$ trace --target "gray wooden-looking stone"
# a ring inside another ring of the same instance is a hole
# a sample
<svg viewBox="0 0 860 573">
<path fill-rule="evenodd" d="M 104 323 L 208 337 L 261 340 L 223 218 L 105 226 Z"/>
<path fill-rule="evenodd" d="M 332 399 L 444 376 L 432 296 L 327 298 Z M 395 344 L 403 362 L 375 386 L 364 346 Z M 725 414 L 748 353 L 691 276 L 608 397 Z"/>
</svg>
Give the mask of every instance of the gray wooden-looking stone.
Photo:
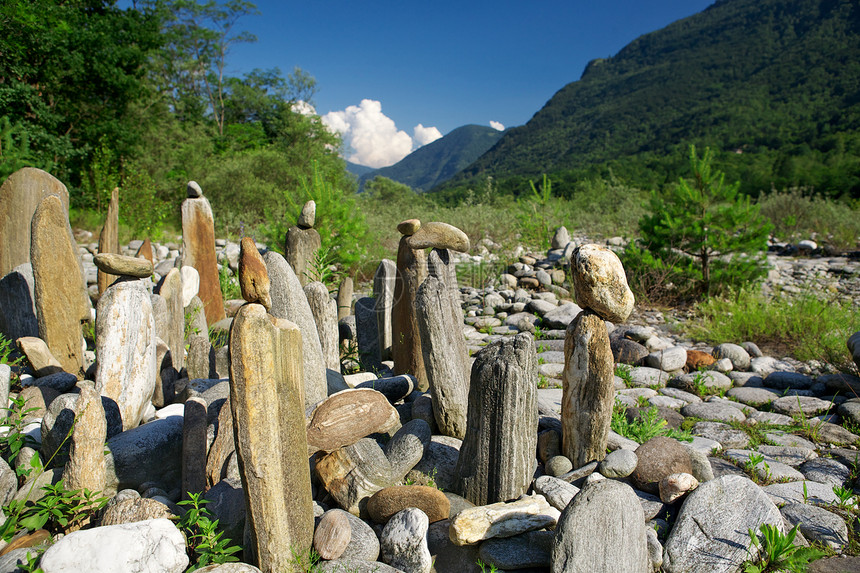
<svg viewBox="0 0 860 573">
<path fill-rule="evenodd" d="M 292 552 L 306 553 L 312 545 L 313 525 L 312 493 L 304 421 L 302 360 L 298 359 L 302 349 L 301 333 L 295 324 L 269 316 L 263 306 L 251 303 L 241 307 L 234 320 L 230 340 L 231 366 L 230 404 L 232 408 L 234 430 L 252 543 L 260 568 L 265 571 L 298 571 Z"/>
<path fill-rule="evenodd" d="M 397 270 L 394 295 L 394 306 L 392 312 L 392 356 L 396 374 L 412 374 L 417 380 L 419 390 L 426 391 L 429 387 L 423 362 L 423 355 L 420 345 L 420 334 L 414 314 L 414 301 L 418 288 L 427 276 L 427 258 L 424 250 L 411 248 L 408 243 L 409 236 L 402 236 L 399 244 L 396 264 Z"/>
<path fill-rule="evenodd" d="M 87 489 L 94 492 L 100 492 L 105 489 L 106 469 L 104 447 L 107 436 L 107 424 L 101 398 L 92 382 L 84 381 L 79 383 L 80 393 L 75 406 L 75 421 L 71 439 L 69 459 L 63 474 L 65 486 L 71 490 L 80 490 Z"/>
<path fill-rule="evenodd" d="M 119 238 L 118 240 L 119 189 L 115 187 L 111 193 L 111 197 L 106 214 L 104 224 L 99 234 L 98 252 L 119 254 Z M 102 295 L 109 285 L 116 277 L 116 275 L 111 275 L 98 268 L 97 277 L 98 294 Z"/>
<path fill-rule="evenodd" d="M 765 523 L 776 527 L 784 534 L 785 528 L 782 516 L 777 508 L 764 492 L 746 477 L 729 475 L 702 484 L 686 498 L 665 544 L 663 570 L 669 573 L 734 573 L 749 556 L 748 549 L 751 545 L 750 530 L 758 533 L 760 525 Z"/>
<path fill-rule="evenodd" d="M 465 437 L 466 429 L 469 386 L 466 378 L 467 372 L 459 351 L 465 347 L 460 324 L 451 324 L 446 284 L 434 276 L 429 276 L 418 289 L 415 301 L 415 317 L 419 327 L 424 363 L 431 394 L 434 416 L 440 433 L 461 439 Z"/>
<path fill-rule="evenodd" d="M 371 495 L 384 488 L 393 485 L 397 480 L 393 478 L 391 465 L 384 453 L 375 440 L 368 438 L 362 438 L 353 444 L 334 451 L 318 459 L 315 467 L 317 474 L 327 491 L 340 506 L 354 515 L 359 515 Z"/>
<path fill-rule="evenodd" d="M 207 455 L 206 469 L 207 483 L 210 488 L 226 477 L 228 460 L 235 451 L 235 445 L 233 429 L 232 409 L 229 403 L 225 402 L 220 408 L 215 426 L 215 436 L 209 449 Z"/>
<path fill-rule="evenodd" d="M 382 369 L 382 364 L 379 346 L 378 327 L 374 299 L 370 297 L 362 297 L 355 301 L 355 317 L 358 351 L 360 364 L 365 371 L 375 372 Z"/>
<path fill-rule="evenodd" d="M 34 281 L 32 267 L 29 262 L 16 267 L 0 279 L 0 332 L 7 340 L 14 341 L 22 337 L 38 337 L 39 333 L 35 307 Z"/>
<path fill-rule="evenodd" d="M 427 542 L 427 534 L 429 523 L 427 515 L 418 508 L 410 507 L 395 514 L 387 523 L 380 537 L 382 561 L 406 573 L 429 573 L 433 565 Z"/>
<path fill-rule="evenodd" d="M 40 202 L 48 196 L 56 196 L 60 198 L 64 212 L 68 214 L 69 204 L 69 194 L 64 184 L 43 170 L 30 167 L 25 167 L 16 171 L 5 180 L 0 188 L 0 277 L 6 275 L 16 267 L 30 261 L 31 229 L 31 220 Z"/>
<path fill-rule="evenodd" d="M 309 199 L 303 206 L 297 220 L 297 226 L 304 229 L 312 228 L 315 224 L 316 206 L 315 201 Z"/>
<path fill-rule="evenodd" d="M 491 539 L 481 544 L 479 551 L 479 558 L 486 565 L 494 566 L 499 570 L 503 571 L 520 569 L 543 568 L 549 567 L 551 563 L 551 551 L 555 533 L 551 531 L 531 531 L 512 537 Z"/>
<path fill-rule="evenodd" d="M 194 267 L 199 273 L 199 285 L 198 296 L 203 302 L 207 324 L 213 324 L 225 318 L 224 303 L 220 287 L 220 282 L 215 248 L 214 219 L 210 204 L 204 196 L 189 198 L 182 202 L 181 211 L 182 215 L 183 257 L 183 265 Z"/>
<path fill-rule="evenodd" d="M 427 260 L 428 266 L 428 276 L 434 276 L 443 283 L 445 288 L 444 293 L 443 303 L 447 301 L 448 318 L 446 319 L 451 326 L 452 333 L 451 337 L 453 342 L 452 346 L 454 359 L 460 362 L 460 368 L 463 373 L 467 390 L 469 382 L 467 373 L 469 372 L 471 364 L 465 338 L 462 334 L 463 324 L 463 313 L 456 273 L 456 269 L 449 250 L 445 249 L 434 248 L 430 253 Z"/>
<path fill-rule="evenodd" d="M 303 286 L 314 279 L 307 277 L 310 270 L 310 264 L 314 259 L 318 250 L 321 248 L 321 238 L 317 230 L 312 228 L 304 229 L 297 226 L 289 227 L 286 235 L 285 248 L 285 259 L 291 265 L 301 284 Z"/>
<path fill-rule="evenodd" d="M 82 265 L 67 215 L 67 208 L 56 195 L 49 195 L 40 202 L 33 215 L 30 237 L 30 261 L 32 265 L 39 334 L 65 371 L 83 377 L 84 354 L 81 322 L 90 319 L 89 302 L 83 278 Z"/>
<path fill-rule="evenodd" d="M 647 545 L 644 514 L 640 503 L 633 489 L 624 483 L 613 480 L 602 480 L 586 485 L 560 515 L 553 544 L 551 573 L 596 573 L 603 572 L 650 573 L 650 562 Z"/>
<path fill-rule="evenodd" d="M 346 276 L 342 280 L 339 286 L 337 294 L 338 321 L 343 319 L 352 314 L 352 302 L 354 291 L 354 285 L 352 277 Z"/>
<path fill-rule="evenodd" d="M 606 326 L 602 318 L 586 309 L 567 327 L 565 343 L 565 368 L 563 374 L 562 423 L 563 436 L 562 443 L 562 453 L 571 460 L 573 467 L 580 467 L 589 462 L 602 460 L 605 456 L 614 400 L 614 362 Z"/>
<path fill-rule="evenodd" d="M 184 405 L 182 449 L 182 493 L 183 499 L 189 499 L 189 493 L 202 493 L 206 488 L 207 434 L 207 402 L 198 396 L 187 399 Z"/>
<path fill-rule="evenodd" d="M 391 360 L 393 339 L 392 328 L 392 314 L 397 267 L 395 263 L 388 259 L 383 259 L 378 266 L 373 279 L 373 288 L 374 308 L 376 315 L 380 356 L 381 360 Z"/>
<path fill-rule="evenodd" d="M 96 322 L 96 352 L 99 360 L 96 372 L 96 388 L 101 395 L 111 398 L 118 404 L 123 422 L 123 430 L 135 428 L 140 422 L 155 388 L 156 374 L 156 346 L 155 327 L 149 293 L 143 281 L 139 280 L 115 282 L 99 299 Z"/>
<path fill-rule="evenodd" d="M 324 399 L 327 395 L 326 369 L 320 342 L 312 312 L 300 282 L 292 268 L 282 255 L 270 250 L 264 257 L 271 285 L 270 292 L 272 303 L 271 313 L 274 317 L 286 319 L 296 324 L 300 328 L 302 343 L 301 359 L 303 367 L 305 408 L 309 407 Z"/>
<path fill-rule="evenodd" d="M 331 298 L 327 289 L 323 283 L 316 281 L 305 285 L 304 291 L 314 318 L 321 346 L 325 367 L 332 370 L 340 370 L 338 333 L 337 322 L 337 302 Z"/>
<path fill-rule="evenodd" d="M 165 301 L 169 318 L 167 333 L 159 334 L 169 346 L 173 367 L 180 371 L 185 365 L 185 348 L 184 344 L 185 322 L 185 310 L 183 304 L 183 288 L 181 271 L 173 267 L 161 281 L 158 293 Z"/>
<path fill-rule="evenodd" d="M 194 334 L 188 337 L 187 343 L 188 347 L 186 365 L 187 374 L 189 379 L 213 379 L 217 377 L 215 352 L 207 335 Z"/>
<path fill-rule="evenodd" d="M 525 333 L 490 344 L 476 355 L 471 374 L 471 382 L 468 401 L 467 430 L 457 463 L 457 493 L 478 506 L 516 498 L 525 493 L 531 482 L 537 462 L 535 456 L 537 441 L 537 395 L 535 383 L 537 376 L 537 361 L 532 337 Z"/>
</svg>

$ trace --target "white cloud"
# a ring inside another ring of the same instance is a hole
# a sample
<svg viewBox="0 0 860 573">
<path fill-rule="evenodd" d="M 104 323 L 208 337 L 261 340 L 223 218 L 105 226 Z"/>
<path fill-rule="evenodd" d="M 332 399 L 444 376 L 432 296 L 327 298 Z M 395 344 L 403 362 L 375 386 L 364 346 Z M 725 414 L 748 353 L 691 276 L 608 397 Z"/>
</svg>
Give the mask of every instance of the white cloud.
<svg viewBox="0 0 860 573">
<path fill-rule="evenodd" d="M 316 111 L 314 107 L 310 104 L 304 101 L 300 100 L 292 104 L 291 109 L 294 113 L 297 113 L 308 116 L 311 115 L 316 115 Z"/>
<path fill-rule="evenodd" d="M 501 123 L 496 121 L 491 120 L 489 123 L 490 127 L 499 131 L 503 131 L 505 130 L 505 126 Z"/>
<path fill-rule="evenodd" d="M 435 127 L 425 127 L 419 123 L 413 130 L 414 135 L 413 140 L 415 144 L 415 148 L 421 147 L 441 138 L 442 136 L 441 132 Z"/>
<path fill-rule="evenodd" d="M 341 136 L 344 142 L 346 151 L 346 159 L 354 163 L 375 168 L 385 167 L 396 163 L 414 150 L 440 137 L 441 133 L 434 127 L 425 127 L 419 123 L 414 129 L 414 138 L 404 131 L 398 130 L 393 120 L 383 114 L 381 102 L 364 98 L 358 106 L 348 106 L 344 111 L 332 111 L 321 117 L 324 125 Z"/>
</svg>

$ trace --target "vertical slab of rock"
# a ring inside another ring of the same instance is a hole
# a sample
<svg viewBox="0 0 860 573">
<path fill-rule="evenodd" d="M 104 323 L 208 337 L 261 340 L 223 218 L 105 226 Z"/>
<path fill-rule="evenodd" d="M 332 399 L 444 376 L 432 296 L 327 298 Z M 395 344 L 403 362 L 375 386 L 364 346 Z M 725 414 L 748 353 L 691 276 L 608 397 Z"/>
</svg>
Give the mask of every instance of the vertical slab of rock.
<svg viewBox="0 0 860 573">
<path fill-rule="evenodd" d="M 285 256 L 286 260 L 290 264 L 298 278 L 302 286 L 314 279 L 308 278 L 307 273 L 310 269 L 310 264 L 313 260 L 317 252 L 321 247 L 321 239 L 319 234 L 315 229 L 311 228 L 303 229 L 293 225 L 288 231 L 286 235 Z"/>
<path fill-rule="evenodd" d="M 158 294 L 165 300 L 169 318 L 166 333 L 160 335 L 169 346 L 174 369 L 181 370 L 185 365 L 185 353 L 184 340 L 185 318 L 183 303 L 182 280 L 181 271 L 173 267 L 161 282 Z"/>
<path fill-rule="evenodd" d="M 362 297 L 355 301 L 355 313 L 356 333 L 359 357 L 362 368 L 367 371 L 376 372 L 382 369 L 382 365 L 379 347 L 378 328 L 375 309 L 375 300 L 370 297 Z"/>
<path fill-rule="evenodd" d="M 343 278 L 338 290 L 337 297 L 338 321 L 352 314 L 352 302 L 354 291 L 354 285 L 352 277 L 347 276 Z"/>
<path fill-rule="evenodd" d="M 112 253 L 119 254 L 118 224 L 118 200 L 119 188 L 114 188 L 111 194 L 111 198 L 107 211 L 104 224 L 100 233 L 98 248 L 98 253 Z M 107 273 L 98 268 L 97 280 L 98 290 L 99 295 L 103 294 L 111 282 L 117 277 Z"/>
<path fill-rule="evenodd" d="M 425 251 L 412 249 L 407 242 L 409 236 L 402 236 L 399 245 L 397 259 L 397 273 L 395 282 L 394 303 L 392 314 L 392 355 L 395 373 L 400 374 L 412 374 L 418 382 L 417 388 L 425 392 L 429 387 L 422 357 L 420 334 L 414 314 L 414 302 L 418 288 L 427 276 L 427 263 Z"/>
<path fill-rule="evenodd" d="M 323 283 L 315 281 L 306 285 L 304 291 L 314 318 L 321 346 L 325 367 L 340 372 L 337 315 L 337 302 L 331 298 L 327 289 Z"/>
<path fill-rule="evenodd" d="M 633 489 L 624 483 L 613 480 L 602 480 L 585 486 L 562 513 L 558 523 L 552 551 L 551 573 L 591 573 L 609 572 L 651 573 L 651 565 L 647 546 L 645 519 L 641 504 Z"/>
<path fill-rule="evenodd" d="M 66 371 L 77 375 L 82 374 L 84 360 L 81 321 L 89 320 L 89 307 L 82 270 L 82 266 L 68 220 L 66 208 L 59 197 L 50 194 L 38 205 L 33 216 L 31 230 L 31 263 L 34 276 L 34 286 L 39 334 Z"/>
<path fill-rule="evenodd" d="M 463 324 L 463 314 L 455 265 L 452 260 L 450 250 L 445 248 L 434 248 L 428 257 L 428 275 L 437 277 L 444 285 L 447 299 L 450 325 L 453 331 L 452 340 L 454 347 L 454 356 L 459 357 L 465 377 L 466 385 L 468 390 L 468 374 L 471 364 L 465 338 L 462 334 Z"/>
<path fill-rule="evenodd" d="M 203 302 L 207 324 L 213 324 L 226 317 L 221 292 L 215 248 L 214 219 L 210 204 L 204 196 L 184 200 L 181 206 L 183 239 L 183 265 L 192 266 L 198 271 L 200 281 L 198 295 Z"/>
<path fill-rule="evenodd" d="M 230 352 L 231 403 L 234 433 L 252 541 L 259 566 L 263 571 L 299 571 L 291 553 L 305 554 L 311 547 L 314 526 L 304 413 L 304 388 L 302 370 L 302 337 L 297 325 L 269 316 L 261 305 L 251 303 L 242 307 L 235 317 L 231 331 Z"/>
<path fill-rule="evenodd" d="M 17 266 L 30 262 L 31 224 L 32 217 L 40 202 L 48 196 L 56 196 L 60 198 L 64 212 L 68 214 L 69 196 L 65 185 L 45 171 L 29 167 L 25 167 L 10 175 L 0 187 L 0 277 L 4 276 Z"/>
<path fill-rule="evenodd" d="M 538 424 L 536 383 L 537 375 L 537 361 L 533 340 L 529 334 L 521 334 L 489 345 L 477 354 L 471 372 L 466 435 L 461 448 L 456 469 L 456 491 L 475 505 L 484 505 L 514 499 L 525 493 L 531 483 L 536 465 L 537 428 Z"/>
<path fill-rule="evenodd" d="M 432 400 L 434 415 L 440 433 L 460 439 L 464 438 L 466 432 L 467 410 L 469 391 L 464 364 L 459 352 L 458 342 L 463 341 L 462 330 L 457 324 L 451 324 L 451 318 L 446 285 L 434 276 L 429 276 L 418 289 L 415 301 L 415 312 L 421 338 L 421 344 Z"/>
<path fill-rule="evenodd" d="M 380 356 L 382 360 L 391 360 L 392 334 L 392 311 L 397 269 L 395 263 L 388 259 L 383 259 L 380 263 L 374 276 L 373 285 L 373 290 L 377 323 Z"/>
<path fill-rule="evenodd" d="M 605 456 L 614 400 L 614 362 L 605 321 L 589 310 L 584 310 L 567 327 L 565 343 L 565 368 L 563 372 L 562 420 L 562 453 L 571 460 L 575 469 L 591 461 L 601 461 Z"/>
<path fill-rule="evenodd" d="M 104 409 L 100 396 L 90 381 L 79 382 L 80 393 L 75 406 L 76 419 L 71 439 L 69 460 L 63 474 L 65 486 L 70 490 L 85 489 L 99 493 L 105 489 L 106 481 L 105 443 L 107 435 L 107 427 Z"/>
<path fill-rule="evenodd" d="M 270 293 L 272 302 L 271 313 L 274 317 L 286 319 L 297 324 L 301 332 L 302 342 L 301 358 L 303 365 L 305 408 L 311 406 L 324 399 L 327 395 L 326 371 L 320 342 L 312 312 L 299 280 L 292 268 L 280 254 L 269 250 L 264 257 L 270 282 Z"/>
<path fill-rule="evenodd" d="M 183 499 L 188 499 L 188 493 L 202 493 L 206 487 L 207 437 L 207 405 L 206 400 L 200 397 L 190 397 L 184 404 L 182 447 L 182 493 Z"/>
<path fill-rule="evenodd" d="M 34 280 L 31 266 L 28 262 L 16 267 L 0 279 L 0 332 L 9 340 L 13 341 L 23 337 L 38 337 L 39 333 L 35 310 Z"/>
<path fill-rule="evenodd" d="M 123 431 L 136 427 L 140 422 L 144 412 L 154 392 L 156 376 L 156 343 L 154 319 L 148 289 L 142 280 L 116 282 L 108 288 L 98 301 L 96 323 L 96 353 L 98 360 L 96 375 L 96 389 L 103 396 L 109 397 L 117 403 L 123 423 Z"/>
</svg>

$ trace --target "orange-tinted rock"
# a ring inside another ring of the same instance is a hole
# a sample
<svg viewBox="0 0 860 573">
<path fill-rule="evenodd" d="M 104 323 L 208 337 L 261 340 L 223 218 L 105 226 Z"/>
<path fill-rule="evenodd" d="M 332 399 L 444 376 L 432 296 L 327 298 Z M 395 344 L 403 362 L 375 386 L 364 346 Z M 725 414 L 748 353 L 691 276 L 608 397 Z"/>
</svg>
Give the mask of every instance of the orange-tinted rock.
<svg viewBox="0 0 860 573">
<path fill-rule="evenodd" d="M 368 500 L 367 509 L 370 518 L 377 523 L 385 523 L 395 514 L 408 507 L 415 507 L 422 510 L 428 517 L 430 523 L 449 518 L 450 502 L 443 492 L 435 488 L 421 485 L 405 485 L 385 488 L 377 492 Z"/>
<path fill-rule="evenodd" d="M 147 237 L 143 242 L 140 247 L 137 251 L 135 256 L 139 258 L 143 258 L 147 260 L 152 264 L 154 264 L 154 258 L 151 241 Z"/>
<path fill-rule="evenodd" d="M 103 254 L 107 253 L 114 254 L 119 254 L 118 223 L 118 198 L 119 188 L 114 188 L 111 194 L 111 198 L 107 211 L 104 224 L 100 233 L 98 249 L 99 254 Z M 100 268 L 99 267 L 97 278 L 98 292 L 100 296 L 105 291 L 109 284 L 115 280 L 116 276 Z"/>
<path fill-rule="evenodd" d="M 249 236 L 241 239 L 241 247 L 238 267 L 239 283 L 243 299 L 247 301 L 263 305 L 267 310 L 271 310 L 270 282 L 266 266 L 253 240 Z"/>
<path fill-rule="evenodd" d="M 351 526 L 346 513 L 341 510 L 330 510 L 323 515 L 314 533 L 313 546 L 322 559 L 329 560 L 336 559 L 342 555 L 351 539 Z"/>
<path fill-rule="evenodd" d="M 713 364 L 717 360 L 710 354 L 699 350 L 687 349 L 687 357 L 685 367 L 688 371 L 692 371 L 697 370 L 702 367 L 707 367 Z"/>
<path fill-rule="evenodd" d="M 200 281 L 198 295 L 204 305 L 207 324 L 214 324 L 225 317 L 215 249 L 214 220 L 210 204 L 206 198 L 202 197 L 188 198 L 182 204 L 183 248 L 183 264 L 194 267 L 198 272 Z"/>
</svg>

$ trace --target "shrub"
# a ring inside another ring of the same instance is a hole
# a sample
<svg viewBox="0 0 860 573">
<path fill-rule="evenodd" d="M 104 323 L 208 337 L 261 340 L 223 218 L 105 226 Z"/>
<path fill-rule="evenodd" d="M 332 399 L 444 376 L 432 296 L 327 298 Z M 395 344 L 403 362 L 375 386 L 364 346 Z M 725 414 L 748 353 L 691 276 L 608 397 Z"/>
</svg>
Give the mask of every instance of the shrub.
<svg viewBox="0 0 860 573">
<path fill-rule="evenodd" d="M 761 213 L 770 220 L 774 227 L 774 234 L 781 239 L 793 242 L 814 237 L 818 242 L 827 244 L 839 250 L 848 250 L 857 248 L 860 235 L 860 215 L 856 204 L 853 208 L 850 203 L 812 195 L 812 190 L 803 188 L 793 188 L 786 191 L 774 191 L 759 198 Z"/>
</svg>

